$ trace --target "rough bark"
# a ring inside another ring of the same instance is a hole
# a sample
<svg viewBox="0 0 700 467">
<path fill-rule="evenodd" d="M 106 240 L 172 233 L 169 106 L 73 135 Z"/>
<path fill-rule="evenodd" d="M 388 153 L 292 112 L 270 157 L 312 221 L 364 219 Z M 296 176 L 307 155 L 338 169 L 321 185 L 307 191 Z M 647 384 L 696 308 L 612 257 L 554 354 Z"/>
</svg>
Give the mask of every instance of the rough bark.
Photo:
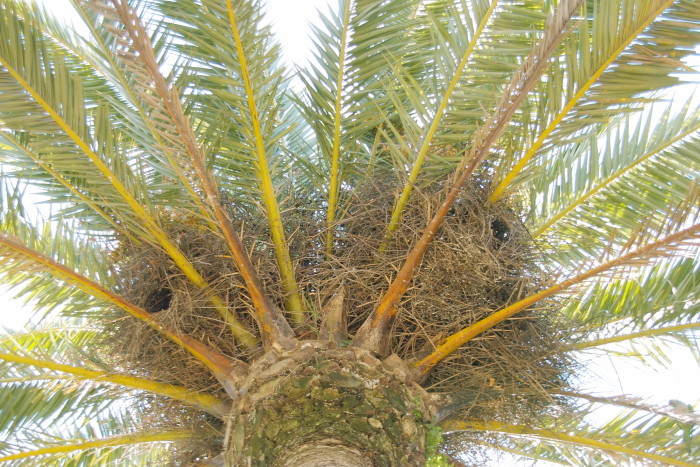
<svg viewBox="0 0 700 467">
<path fill-rule="evenodd" d="M 328 349 L 328 342 L 305 342 L 298 350 L 279 353 L 272 350 L 251 365 L 249 376 L 241 386 L 229 418 L 225 457 L 227 466 L 404 466 L 423 465 L 425 461 L 425 427 L 431 420 L 427 393 L 414 382 L 410 372 L 401 366 L 400 360 L 392 359 L 382 362 L 363 349 L 352 347 Z"/>
</svg>

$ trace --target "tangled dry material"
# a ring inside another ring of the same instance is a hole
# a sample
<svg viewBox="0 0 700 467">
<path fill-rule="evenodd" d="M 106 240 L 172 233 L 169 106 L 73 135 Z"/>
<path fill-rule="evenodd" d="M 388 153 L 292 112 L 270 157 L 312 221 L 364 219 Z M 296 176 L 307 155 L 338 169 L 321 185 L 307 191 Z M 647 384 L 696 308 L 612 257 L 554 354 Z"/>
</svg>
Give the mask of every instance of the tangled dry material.
<svg viewBox="0 0 700 467">
<path fill-rule="evenodd" d="M 400 318 L 394 330 L 392 350 L 407 362 L 428 355 L 438 341 L 546 285 L 547 276 L 538 260 L 536 247 L 513 207 L 488 203 L 484 191 L 478 184 L 463 189 L 401 303 Z M 295 209 L 287 217 L 297 278 L 309 308 L 308 319 L 295 329 L 300 338 L 315 339 L 319 331 L 319 314 L 341 287 L 345 292 L 344 308 L 351 337 L 372 310 L 437 207 L 435 193 L 415 194 L 389 247 L 379 252 L 394 200 L 390 190 L 380 186 L 368 186 L 353 193 L 347 204 L 351 207 L 337 224 L 334 255 L 326 255 L 324 225 L 315 211 Z M 568 327 L 551 313 L 556 304 L 551 303 L 529 310 L 476 338 L 435 368 L 423 385 L 428 391 L 452 394 L 453 408 L 468 416 L 521 422 L 542 412 L 551 402 L 545 390 L 565 387 L 571 364 L 560 349 Z M 113 254 L 118 292 L 171 325 L 232 357 L 251 361 L 261 350 L 238 345 L 222 320 L 210 306 L 206 294 L 192 285 L 162 251 L 150 245 L 122 242 Z M 215 394 L 220 390 L 216 380 L 197 361 L 139 321 L 126 317 L 111 323 L 107 345 L 119 365 L 139 374 Z M 166 227 L 181 249 L 238 318 L 254 330 L 251 304 L 223 239 L 192 218 L 170 213 Z M 267 291 L 282 309 L 284 298 L 265 219 L 244 218 L 241 213 L 231 212 Z"/>
</svg>

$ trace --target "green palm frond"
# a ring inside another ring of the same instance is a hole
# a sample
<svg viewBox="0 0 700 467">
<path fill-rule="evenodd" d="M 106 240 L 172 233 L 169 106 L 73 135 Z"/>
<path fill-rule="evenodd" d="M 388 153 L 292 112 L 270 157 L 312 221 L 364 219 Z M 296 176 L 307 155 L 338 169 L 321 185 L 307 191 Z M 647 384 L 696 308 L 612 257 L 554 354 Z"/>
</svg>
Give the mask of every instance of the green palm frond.
<svg viewBox="0 0 700 467">
<path fill-rule="evenodd" d="M 692 407 L 688 407 L 688 405 L 676 400 L 672 400 L 666 405 L 652 404 L 645 402 L 642 397 L 624 396 L 601 396 L 563 391 L 552 392 L 552 395 L 578 399 L 590 403 L 592 407 L 583 409 L 586 411 L 594 409 L 596 404 L 602 404 L 609 407 L 618 407 L 626 409 L 633 409 L 639 414 L 644 416 L 644 412 L 661 416 L 674 420 L 680 423 L 691 423 L 696 425 L 700 425 L 700 415 L 693 412 Z"/>
<path fill-rule="evenodd" d="M 453 421 L 444 423 L 445 431 L 454 433 L 464 430 L 492 436 L 507 435 L 499 440 L 522 456 L 570 464 L 642 462 L 665 465 L 692 466 L 697 455 L 698 427 L 692 424 L 688 426 L 675 420 L 653 414 L 641 414 L 635 410 L 631 410 L 610 421 L 600 428 L 561 424 L 545 428 L 522 425 L 509 425 L 495 421 L 475 422 Z"/>
<path fill-rule="evenodd" d="M 129 134 L 148 155 L 144 157 L 150 170 L 151 183 L 158 186 L 158 191 L 164 198 L 164 204 L 172 207 L 170 200 L 178 199 L 177 203 L 211 223 L 211 216 L 201 198 L 201 188 L 186 158 L 187 149 L 172 133 L 176 133 L 175 124 L 153 89 L 153 77 L 149 75 L 149 70 L 141 61 L 130 58 L 130 48 L 114 12 L 99 2 L 73 2 L 89 31 L 92 43 L 83 54 L 90 65 L 101 75 L 108 79 L 118 89 L 120 97 L 128 102 L 128 106 L 110 100 L 120 112 L 119 119 L 125 133 Z M 164 26 L 155 24 L 153 32 L 153 58 L 159 68 L 170 69 L 170 81 L 176 81 L 182 65 L 165 62 L 169 55 L 163 52 L 169 45 L 168 38 L 162 30 Z M 169 183 L 170 180 L 179 180 L 178 184 Z"/>
<path fill-rule="evenodd" d="M 48 430 L 52 424 L 80 425 L 86 421 L 99 416 L 103 411 L 119 401 L 118 392 L 111 388 L 94 384 L 88 380 L 75 380 L 71 378 L 47 378 L 48 375 L 30 366 L 17 366 L 5 360 L 0 360 L 0 396 L 4 410 L 0 416 L 0 432 L 7 434 L 8 443 L 12 441 L 11 433 L 17 434 L 27 430 Z M 70 330 L 47 330 L 15 336 L 4 335 L 0 346 L 3 354 L 7 352 L 11 355 L 26 353 L 52 358 L 59 356 L 66 359 L 82 345 L 88 342 L 95 342 L 96 335 L 84 329 L 72 329 Z"/>
<path fill-rule="evenodd" d="M 0 198 L 0 224 L 4 236 L 8 234 L 38 253 L 57 262 L 85 277 L 108 284 L 110 283 L 107 267 L 108 263 L 100 245 L 90 234 L 86 235 L 76 231 L 72 222 L 68 221 L 41 222 L 28 216 L 22 203 L 23 192 L 18 190 L 17 184 L 5 183 L 6 179 L 1 184 L 2 194 Z M 49 275 L 43 274 L 32 268 L 25 270 L 17 270 L 10 259 L 3 257 L 0 261 L 0 271 L 4 272 L 1 278 L 2 283 L 16 289 L 15 294 L 27 301 L 32 301 L 37 309 L 41 309 L 47 315 L 58 307 L 64 315 L 84 316 L 99 308 L 99 301 L 79 290 L 67 288 L 59 284 Z"/>
<path fill-rule="evenodd" d="M 1 13 L 3 40 L 0 44 L 0 61 L 7 72 L 2 74 L 0 85 L 9 105 L 3 107 L 2 119 L 5 129 L 16 132 L 11 136 L 23 143 L 23 149 L 5 154 L 5 163 L 12 165 L 26 164 L 28 151 L 45 163 L 93 201 L 110 209 L 110 216 L 118 211 L 121 222 L 126 222 L 135 232 L 144 232 L 139 226 L 144 219 L 153 217 L 144 182 L 126 160 L 128 144 L 119 138 L 111 118 L 109 105 L 104 104 L 99 96 L 112 94 L 110 88 L 76 57 L 66 54 L 62 48 L 44 37 L 33 16 L 24 12 L 25 21 L 20 13 L 15 13 L 10 3 Z M 26 178 L 32 180 L 32 173 L 27 171 Z M 94 123 L 97 131 L 92 130 L 89 123 Z M 125 203 L 132 209 L 122 209 Z M 32 51 L 26 55 L 18 51 Z M 48 177 L 39 173 L 35 177 Z"/>
<path fill-rule="evenodd" d="M 0 450 L 0 458 L 9 465 L 55 465 L 66 460 L 60 456 L 68 456 L 78 464 L 86 459 L 95 458 L 94 462 L 101 462 L 116 455 L 127 455 L 120 447 L 131 444 L 146 444 L 139 448 L 141 455 L 134 451 L 128 454 L 135 459 L 142 455 L 153 456 L 153 460 L 165 454 L 152 446 L 152 442 L 174 442 L 195 437 L 194 433 L 167 431 L 156 437 L 148 430 L 132 421 L 123 413 L 125 406 L 154 405 L 159 399 L 174 407 L 181 402 L 183 414 L 191 407 L 221 416 L 227 412 L 221 400 L 170 385 L 118 374 L 108 369 L 113 365 L 99 359 L 99 349 L 102 330 L 89 328 L 77 321 L 54 324 L 53 328 L 40 329 L 18 334 L 4 335 L 0 341 L 0 403 L 5 409 L 0 416 L 0 433 L 5 433 L 5 443 Z M 66 437 L 68 427 L 83 427 L 72 437 Z"/>
<path fill-rule="evenodd" d="M 85 386 L 95 386 L 103 382 L 134 390 L 147 392 L 182 402 L 222 418 L 227 412 L 227 404 L 222 400 L 207 394 L 199 394 L 183 387 L 106 371 L 101 371 L 87 368 L 82 365 L 68 365 L 55 362 L 63 357 L 52 348 L 53 354 L 51 360 L 42 360 L 18 354 L 27 353 L 25 349 L 9 349 L 10 353 L 0 351 L 0 361 L 9 364 L 18 364 L 30 370 L 25 375 L 19 376 L 20 370 L 16 367 L 11 367 L 11 373 L 18 374 L 2 378 L 3 382 L 30 383 L 47 379 L 59 380 L 44 370 L 49 370 L 63 376 L 64 380 L 77 386 L 76 381 L 86 381 Z M 52 345 L 60 335 L 51 330 L 44 332 L 42 337 L 52 337 Z M 36 375 L 33 371 L 40 371 Z M 73 349 L 75 344 L 71 342 Z"/>
<path fill-rule="evenodd" d="M 83 95 L 83 89 L 93 89 L 79 79 L 80 75 L 94 76 L 84 64 L 72 69 L 62 65 L 71 61 L 62 48 L 56 47 L 44 40 L 38 27 L 31 22 L 24 23 L 19 15 L 8 9 L 2 9 L 7 30 L 0 52 L 0 62 L 8 71 L 2 75 L 7 85 L 3 92 L 16 97 L 21 105 L 35 110 L 27 116 L 18 119 L 19 107 L 9 106 L 1 117 L 9 128 L 34 134 L 32 129 L 50 127 L 36 143 L 25 148 L 35 155 L 29 159 L 41 158 L 48 167 L 65 178 L 67 174 L 79 184 L 76 189 L 84 192 L 118 214 L 120 223 L 129 231 L 143 239 L 161 246 L 194 284 L 203 289 L 207 288 L 207 283 L 161 227 L 157 211 L 151 203 L 147 177 L 142 176 L 150 171 L 139 162 L 135 167 L 129 158 L 133 149 L 130 139 L 114 131 L 114 124 L 108 104 L 98 103 L 89 119 L 85 112 L 85 100 L 89 104 L 92 98 Z M 241 342 L 252 345 L 251 333 L 223 305 L 221 298 L 212 295 L 211 300 Z M 27 151 L 10 151 L 5 154 L 10 165 L 19 165 L 21 161 L 12 161 L 12 155 L 27 159 Z M 16 52 L 23 48 L 36 49 L 33 63 L 25 63 L 25 56 Z M 32 180 L 32 172 L 19 172 L 24 180 Z M 93 91 L 95 97 L 101 95 L 99 87 Z M 46 172 L 40 171 L 37 177 L 46 178 Z M 54 61 L 58 64 L 46 69 Z M 70 199 L 77 202 L 74 194 Z M 89 122 L 95 125 L 90 129 Z M 52 132 L 50 125 L 55 125 Z"/>
<path fill-rule="evenodd" d="M 67 438 L 56 437 L 52 439 L 33 443 L 38 448 L 29 450 L 26 446 L 30 443 L 22 443 L 22 452 L 8 454 L 0 457 L 0 461 L 9 465 L 17 466 L 24 465 L 68 465 L 104 465 L 118 461 L 126 456 L 143 463 L 162 462 L 166 459 L 165 452 L 158 448 L 158 444 L 175 442 L 192 438 L 194 433 L 183 430 L 162 430 L 164 431 L 138 432 L 96 439 L 79 437 Z"/>
<path fill-rule="evenodd" d="M 620 279 L 607 283 L 597 284 L 589 289 L 580 302 L 570 304 L 565 313 L 585 326 L 600 328 L 605 325 L 628 321 L 637 326 L 674 324 L 679 321 L 686 321 L 695 319 L 694 308 L 697 298 L 697 283 L 700 278 L 697 258 L 673 258 L 648 267 L 640 277 Z M 638 310 L 633 315 L 632 310 Z"/>
<path fill-rule="evenodd" d="M 328 229 L 326 235 L 326 252 L 331 255 L 333 248 L 333 232 L 341 195 L 340 187 L 362 177 L 362 171 L 369 157 L 367 135 L 383 122 L 376 109 L 386 108 L 386 94 L 382 88 L 390 69 L 388 59 L 405 56 L 412 50 L 404 38 L 407 30 L 418 28 L 417 14 L 418 2 L 384 2 L 344 0 L 339 3 L 336 13 L 321 16 L 321 26 L 313 26 L 315 49 L 311 63 L 298 75 L 304 85 L 303 96 L 299 101 L 301 112 L 314 132 L 316 141 L 323 157 L 319 162 L 324 174 L 319 179 L 326 184 L 324 198 L 328 199 L 326 214 Z"/>
<path fill-rule="evenodd" d="M 4 271 L 16 271 L 20 273 L 14 280 L 22 281 L 22 273 L 28 273 L 35 277 L 43 277 L 52 276 L 67 285 L 62 287 L 54 281 L 46 281 L 37 288 L 44 296 L 48 296 L 59 303 L 71 301 L 71 297 L 77 293 L 81 298 L 86 296 L 122 309 L 134 317 L 143 321 L 188 351 L 223 381 L 228 381 L 231 376 L 231 362 L 215 350 L 163 323 L 151 314 L 77 271 L 77 270 L 58 261 L 22 241 L 28 239 L 40 247 L 50 234 L 46 230 L 41 238 L 30 229 L 26 229 L 16 229 L 26 238 L 20 238 L 4 232 L 0 232 L 0 268 Z M 57 241 L 49 241 L 48 245 L 53 248 L 61 244 Z M 68 294 L 68 297 L 57 298 L 56 294 Z M 10 274 L 2 277 L 9 278 Z"/>
<path fill-rule="evenodd" d="M 609 109 L 614 109 L 617 114 L 634 109 L 654 96 L 652 92 L 678 83 L 680 79 L 672 74 L 689 69 L 682 61 L 683 57 L 692 53 L 697 40 L 696 31 L 697 6 L 690 2 L 659 1 L 651 2 L 630 0 L 625 2 L 598 4 L 593 10 L 590 24 L 581 21 L 581 28 L 566 44 L 567 50 L 553 67 L 548 78 L 548 87 L 540 102 L 541 110 L 534 111 L 538 117 L 527 130 L 528 134 L 538 136 L 525 142 L 526 151 L 504 159 L 498 170 L 502 174 L 491 198 L 498 199 L 523 171 L 531 159 L 541 153 L 544 159 L 535 163 L 540 166 L 548 164 L 546 156 L 552 149 L 571 142 L 585 132 L 595 132 L 609 121 Z M 565 96 L 548 98 L 547 94 L 561 96 L 561 90 L 566 90 Z"/>
<path fill-rule="evenodd" d="M 636 192 L 635 201 L 644 203 L 639 206 L 644 213 L 661 210 L 663 206 L 677 204 L 688 189 L 692 179 L 669 175 L 689 168 L 693 171 L 697 166 L 697 160 L 693 155 L 697 149 L 697 136 L 700 126 L 698 109 L 685 106 L 678 111 L 670 107 L 660 114 L 653 105 L 645 114 L 626 118 L 597 135 L 561 153 L 561 162 L 551 165 L 531 189 L 546 194 L 533 217 L 541 220 L 533 235 L 541 236 L 550 229 L 560 229 L 559 222 L 572 223 L 581 222 L 598 226 L 589 212 L 604 209 L 602 205 L 596 206 L 596 200 L 606 200 L 606 191 L 617 193 L 617 198 Z M 662 190 L 658 187 L 669 179 L 675 188 Z M 566 193 L 567 197 L 562 199 L 554 193 Z M 636 213 L 631 216 L 615 216 L 619 218 L 639 217 Z M 616 228 L 623 228 L 618 219 Z M 652 178 L 657 171 L 657 181 Z M 555 230 L 547 235 L 557 235 Z M 607 204 L 613 203 L 612 198 Z"/>
<path fill-rule="evenodd" d="M 77 200 L 76 206 L 87 207 L 87 215 L 75 212 L 70 213 L 67 208 L 64 212 L 70 216 L 79 217 L 88 229 L 96 231 L 104 230 L 107 225 L 102 225 L 104 220 L 113 229 L 126 237 L 130 235 L 118 223 L 100 204 L 82 192 L 80 188 L 69 179 L 53 168 L 53 164 L 45 162 L 36 149 L 30 149 L 28 145 L 21 141 L 23 135 L 2 131 L 0 135 L 0 140 L 5 145 L 2 161 L 9 167 L 14 160 L 17 165 L 26 166 L 30 160 L 38 166 L 35 177 L 30 176 L 34 181 L 34 185 L 47 185 L 47 190 L 53 188 L 53 195 L 59 202 L 69 204 L 73 199 Z M 54 184 L 58 184 L 69 192 L 60 196 L 54 188 Z M 96 215 L 98 219 L 91 219 L 92 215 Z M 22 171 L 26 174 L 28 170 Z"/>
</svg>

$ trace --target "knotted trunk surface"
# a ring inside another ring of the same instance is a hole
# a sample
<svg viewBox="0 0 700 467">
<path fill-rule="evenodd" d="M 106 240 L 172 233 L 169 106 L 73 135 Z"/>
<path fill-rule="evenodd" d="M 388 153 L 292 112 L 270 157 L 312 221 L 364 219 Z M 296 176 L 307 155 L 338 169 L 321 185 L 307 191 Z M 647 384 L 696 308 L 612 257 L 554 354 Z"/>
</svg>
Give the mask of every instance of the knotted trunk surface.
<svg viewBox="0 0 700 467">
<path fill-rule="evenodd" d="M 351 347 L 328 350 L 327 344 L 306 342 L 300 349 L 286 353 L 268 352 L 251 366 L 249 375 L 243 383 L 229 419 L 227 437 L 226 466 L 417 466 L 425 463 L 425 430 L 430 420 L 426 392 L 415 383 L 410 373 L 398 358 L 380 361 L 365 350 Z"/>
</svg>

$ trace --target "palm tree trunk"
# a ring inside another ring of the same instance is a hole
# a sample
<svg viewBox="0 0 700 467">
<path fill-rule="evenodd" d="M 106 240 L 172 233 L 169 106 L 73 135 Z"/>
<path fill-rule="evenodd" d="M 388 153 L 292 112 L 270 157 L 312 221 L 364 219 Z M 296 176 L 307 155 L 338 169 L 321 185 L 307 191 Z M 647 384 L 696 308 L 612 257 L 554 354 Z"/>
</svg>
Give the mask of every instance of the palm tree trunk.
<svg viewBox="0 0 700 467">
<path fill-rule="evenodd" d="M 226 457 L 226 465 L 233 466 L 344 466 L 423 465 L 425 461 L 425 427 L 430 421 L 427 394 L 414 382 L 410 372 L 401 363 L 395 364 L 380 361 L 364 350 L 352 347 L 328 350 L 325 343 L 316 343 L 294 351 L 281 354 L 269 352 L 251 367 L 250 376 L 241 386 L 241 398 L 235 402 L 229 421 Z"/>
</svg>

